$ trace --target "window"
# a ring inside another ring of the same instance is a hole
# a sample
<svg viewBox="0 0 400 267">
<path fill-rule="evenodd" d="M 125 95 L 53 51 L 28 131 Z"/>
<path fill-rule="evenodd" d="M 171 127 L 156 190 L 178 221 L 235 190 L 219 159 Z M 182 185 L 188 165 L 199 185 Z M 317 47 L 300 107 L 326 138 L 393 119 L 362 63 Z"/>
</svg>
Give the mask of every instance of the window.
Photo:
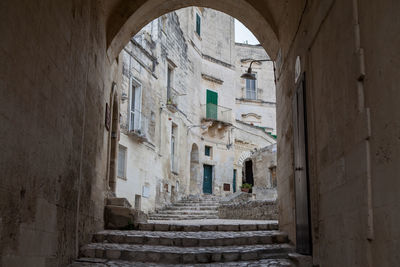
<svg viewBox="0 0 400 267">
<path fill-rule="evenodd" d="M 246 98 L 249 99 L 257 99 L 257 93 L 256 84 L 256 80 L 254 80 L 246 79 Z"/>
<path fill-rule="evenodd" d="M 173 74 L 173 70 L 171 66 L 168 66 L 167 75 L 167 103 L 170 103 L 172 100 L 172 84 Z"/>
<path fill-rule="evenodd" d="M 196 32 L 198 35 L 199 37 L 201 34 L 201 19 L 200 15 L 196 13 Z"/>
<path fill-rule="evenodd" d="M 131 81 L 130 101 L 129 114 L 129 131 L 134 131 L 141 130 L 141 85 L 136 80 L 132 78 Z"/>
<path fill-rule="evenodd" d="M 119 178 L 126 179 L 126 159 L 127 151 L 126 147 L 124 147 L 120 145 L 119 147 L 118 156 L 118 166 L 117 175 Z"/>
<path fill-rule="evenodd" d="M 205 146 L 205 156 L 211 156 L 212 148 L 213 147 L 207 146 Z"/>
<path fill-rule="evenodd" d="M 211 119 L 217 120 L 218 118 L 218 93 L 210 90 L 207 90 L 206 95 L 206 118 Z"/>
<path fill-rule="evenodd" d="M 176 146 L 178 134 L 178 127 L 176 124 L 172 123 L 171 132 L 171 166 L 172 172 L 177 173 L 178 173 L 178 160 L 176 154 Z"/>
</svg>

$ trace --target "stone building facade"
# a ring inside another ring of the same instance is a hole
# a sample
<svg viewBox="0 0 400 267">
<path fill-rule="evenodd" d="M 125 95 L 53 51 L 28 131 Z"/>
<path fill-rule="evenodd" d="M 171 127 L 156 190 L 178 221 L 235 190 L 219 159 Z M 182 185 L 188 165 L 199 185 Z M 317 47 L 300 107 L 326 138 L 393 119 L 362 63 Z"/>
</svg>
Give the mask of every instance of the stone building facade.
<svg viewBox="0 0 400 267">
<path fill-rule="evenodd" d="M 250 59 L 267 58 L 265 51 L 259 46 L 234 44 L 234 19 L 226 14 L 206 8 L 189 7 L 167 14 L 151 22 L 129 41 L 119 56 L 120 80 L 120 127 L 116 193 L 117 197 L 126 197 L 136 208 L 146 211 L 154 210 L 175 201 L 185 195 L 206 193 L 218 195 L 224 195 L 237 191 L 242 182 L 242 167 L 244 159 L 249 156 L 250 151 L 277 143 L 267 131 L 275 133 L 275 108 L 266 109 L 265 104 L 273 108 L 274 98 L 273 69 L 269 61 L 256 66 L 259 77 L 257 97 L 242 95 L 247 83 L 239 77 Z M 261 118 L 258 122 L 251 121 L 252 117 Z"/>
</svg>

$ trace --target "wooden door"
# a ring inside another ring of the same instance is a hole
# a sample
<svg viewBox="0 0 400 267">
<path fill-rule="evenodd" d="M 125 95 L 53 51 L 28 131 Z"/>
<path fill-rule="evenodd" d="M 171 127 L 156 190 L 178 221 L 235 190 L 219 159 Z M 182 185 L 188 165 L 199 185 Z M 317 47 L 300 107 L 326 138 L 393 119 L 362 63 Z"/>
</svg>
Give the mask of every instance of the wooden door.
<svg viewBox="0 0 400 267">
<path fill-rule="evenodd" d="M 296 248 L 297 252 L 302 254 L 311 255 L 312 253 L 311 224 L 310 226 L 310 207 L 309 203 L 310 199 L 309 190 L 308 169 L 307 152 L 307 128 L 305 94 L 305 76 L 303 75 L 295 93 L 293 101 L 294 143 L 294 163 L 295 206 L 296 230 Z"/>
<path fill-rule="evenodd" d="M 203 185 L 203 193 L 206 194 L 212 194 L 212 166 L 210 165 L 204 165 Z"/>
<path fill-rule="evenodd" d="M 233 193 L 237 192 L 236 191 L 236 181 L 237 171 L 235 168 L 233 171 L 233 183 L 232 185 L 233 189 Z"/>
</svg>

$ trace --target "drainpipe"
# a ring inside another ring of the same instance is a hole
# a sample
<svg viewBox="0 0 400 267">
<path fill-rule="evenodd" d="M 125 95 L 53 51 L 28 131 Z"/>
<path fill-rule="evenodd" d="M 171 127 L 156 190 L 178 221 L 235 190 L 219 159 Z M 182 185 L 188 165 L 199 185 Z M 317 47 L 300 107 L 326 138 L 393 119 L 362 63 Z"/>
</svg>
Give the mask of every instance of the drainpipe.
<svg viewBox="0 0 400 267">
<path fill-rule="evenodd" d="M 358 104 L 358 109 L 359 113 L 365 112 L 365 116 L 367 127 L 367 131 L 365 139 L 366 151 L 366 187 L 367 193 L 366 197 L 367 211 L 367 231 L 366 235 L 367 241 L 367 266 L 372 266 L 372 262 L 371 243 L 374 239 L 373 211 L 372 198 L 372 181 L 371 160 L 371 156 L 370 139 L 372 134 L 371 129 L 370 109 L 365 106 L 365 91 L 364 87 L 365 73 L 365 62 L 364 51 L 361 45 L 360 27 L 359 20 L 359 9 L 358 0 L 353 0 L 353 16 L 354 26 L 355 48 L 355 52 L 357 57 L 358 65 L 357 82 Z"/>
</svg>

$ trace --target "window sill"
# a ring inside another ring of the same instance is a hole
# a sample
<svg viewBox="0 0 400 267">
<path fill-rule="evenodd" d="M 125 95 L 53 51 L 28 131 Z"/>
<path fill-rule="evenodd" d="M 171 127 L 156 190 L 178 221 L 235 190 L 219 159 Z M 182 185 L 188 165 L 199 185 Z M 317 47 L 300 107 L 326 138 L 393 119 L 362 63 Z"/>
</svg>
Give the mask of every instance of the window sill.
<svg viewBox="0 0 400 267">
<path fill-rule="evenodd" d="M 127 179 L 128 178 L 124 177 L 117 176 L 117 178 L 122 180 L 127 181 Z"/>
<path fill-rule="evenodd" d="M 198 31 L 194 31 L 196 37 L 201 41 L 202 41 L 202 37 L 196 32 Z"/>
</svg>

